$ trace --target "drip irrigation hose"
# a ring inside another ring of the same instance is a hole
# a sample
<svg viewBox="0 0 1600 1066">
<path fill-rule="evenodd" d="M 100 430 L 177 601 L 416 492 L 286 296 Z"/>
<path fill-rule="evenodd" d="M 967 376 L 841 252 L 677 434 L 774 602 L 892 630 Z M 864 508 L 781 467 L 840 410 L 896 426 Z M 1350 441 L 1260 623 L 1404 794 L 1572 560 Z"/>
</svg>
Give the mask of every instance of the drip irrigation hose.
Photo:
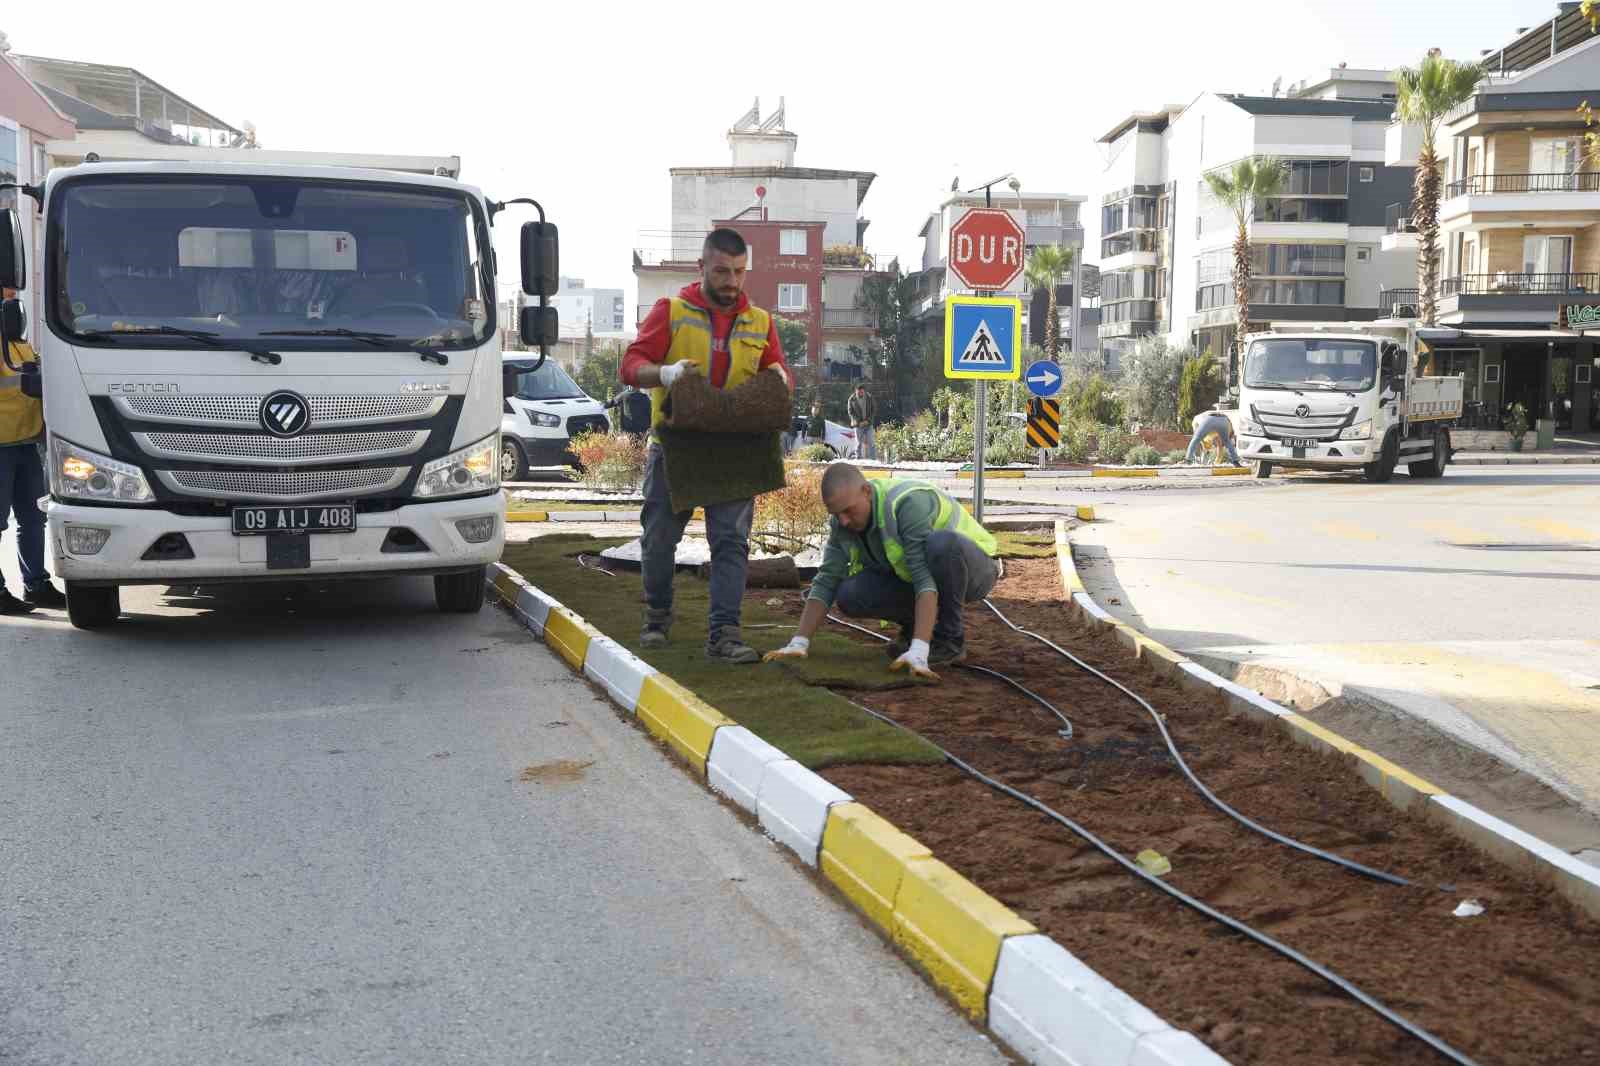
<svg viewBox="0 0 1600 1066">
<path fill-rule="evenodd" d="M 922 739 L 941 752 L 944 758 L 967 775 L 1045 815 L 1060 824 L 1143 881 L 1178 900 L 1185 905 L 1281 955 L 1310 971 L 1403 1031 L 1421 1041 L 1460 1066 L 1478 1066 L 1473 1060 L 1429 1032 L 1397 1013 L 1344 978 L 1291 947 L 1223 913 L 1154 876 L 1101 840 L 1089 830 L 1030 795 L 990 777 L 943 748 L 884 714 L 863 705 L 855 705 L 877 719 Z"/>
<path fill-rule="evenodd" d="M 1122 684 L 1043 636 L 1016 625 L 986 598 L 983 603 L 1003 623 L 1016 632 L 1044 644 L 1083 670 L 1116 689 L 1137 703 L 1154 722 L 1169 752 L 1177 765 L 1197 791 L 1216 808 L 1246 827 L 1268 838 L 1286 846 L 1368 877 L 1398 886 L 1410 886 L 1412 882 L 1398 875 L 1375 869 L 1304 843 L 1265 827 L 1237 811 L 1213 793 L 1195 774 L 1184 759 L 1159 713 L 1144 699 Z"/>
<path fill-rule="evenodd" d="M 1066 715 L 1046 699 L 1007 676 L 997 671 L 984 667 L 971 664 L 962 663 L 957 665 L 962 669 L 986 675 L 1007 684 L 1025 696 L 1042 706 L 1060 720 L 1063 727 L 1056 732 L 1064 739 L 1073 739 L 1073 725 Z M 827 619 L 839 625 L 858 631 L 872 638 L 886 643 L 891 642 L 889 638 L 864 627 L 828 614 Z"/>
</svg>

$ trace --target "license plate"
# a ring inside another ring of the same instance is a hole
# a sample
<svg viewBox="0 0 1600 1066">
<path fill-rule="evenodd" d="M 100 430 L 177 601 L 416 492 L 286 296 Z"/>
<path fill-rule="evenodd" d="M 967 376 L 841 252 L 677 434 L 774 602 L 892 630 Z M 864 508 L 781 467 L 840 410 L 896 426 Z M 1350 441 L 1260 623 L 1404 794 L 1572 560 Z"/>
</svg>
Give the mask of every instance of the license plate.
<svg viewBox="0 0 1600 1066">
<path fill-rule="evenodd" d="M 1284 443 L 1291 448 L 1303 448 L 1316 446 L 1318 442 L 1316 440 L 1307 438 L 1286 438 Z"/>
<path fill-rule="evenodd" d="M 356 528 L 356 512 L 353 504 L 343 503 L 300 506 L 275 506 L 235 507 L 232 512 L 233 533 L 240 536 L 295 533 L 334 533 L 353 532 Z"/>
</svg>

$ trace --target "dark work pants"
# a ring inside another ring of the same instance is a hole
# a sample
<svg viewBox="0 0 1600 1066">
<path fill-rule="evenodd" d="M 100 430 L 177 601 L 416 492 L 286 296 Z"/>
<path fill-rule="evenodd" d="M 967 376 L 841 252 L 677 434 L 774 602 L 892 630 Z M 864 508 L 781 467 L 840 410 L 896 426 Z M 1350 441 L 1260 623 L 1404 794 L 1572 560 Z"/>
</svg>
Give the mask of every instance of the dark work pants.
<svg viewBox="0 0 1600 1066">
<path fill-rule="evenodd" d="M 45 474 L 38 449 L 33 443 L 0 445 L 0 533 L 6 528 L 8 515 L 14 516 L 16 522 L 19 567 L 25 591 L 40 588 L 50 579 L 44 560 L 45 536 L 45 518 L 35 502 L 47 493 Z"/>
<path fill-rule="evenodd" d="M 663 449 L 654 443 L 648 448 L 642 513 L 641 568 L 647 607 L 656 612 L 669 612 L 672 606 L 675 552 L 692 515 L 692 511 L 675 512 L 671 509 Z M 753 517 L 753 499 L 709 505 L 704 508 L 711 556 L 709 636 L 714 640 L 722 629 L 738 629 L 748 566 L 749 538 Z"/>
<path fill-rule="evenodd" d="M 971 540 L 953 531 L 938 530 L 928 536 L 925 549 L 928 566 L 938 589 L 938 609 L 933 634 L 934 640 L 959 645 L 964 643 L 962 606 L 984 599 L 992 589 L 998 577 L 998 565 Z M 877 618 L 901 624 L 910 636 L 916 599 L 913 587 L 888 571 L 867 569 L 839 584 L 835 602 L 842 613 L 859 618 Z"/>
</svg>

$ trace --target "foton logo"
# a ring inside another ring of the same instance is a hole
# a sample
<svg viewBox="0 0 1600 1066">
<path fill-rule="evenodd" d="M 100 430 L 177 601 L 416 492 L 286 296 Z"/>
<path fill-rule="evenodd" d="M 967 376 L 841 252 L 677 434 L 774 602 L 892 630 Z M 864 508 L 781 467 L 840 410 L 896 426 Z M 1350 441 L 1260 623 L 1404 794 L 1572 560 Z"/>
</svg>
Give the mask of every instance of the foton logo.
<svg viewBox="0 0 1600 1066">
<path fill-rule="evenodd" d="M 260 411 L 260 417 L 263 427 L 271 434 L 281 437 L 291 437 L 300 433 L 306 426 L 308 419 L 308 404 L 303 398 L 293 392 L 281 391 L 270 395 L 263 401 Z"/>
</svg>

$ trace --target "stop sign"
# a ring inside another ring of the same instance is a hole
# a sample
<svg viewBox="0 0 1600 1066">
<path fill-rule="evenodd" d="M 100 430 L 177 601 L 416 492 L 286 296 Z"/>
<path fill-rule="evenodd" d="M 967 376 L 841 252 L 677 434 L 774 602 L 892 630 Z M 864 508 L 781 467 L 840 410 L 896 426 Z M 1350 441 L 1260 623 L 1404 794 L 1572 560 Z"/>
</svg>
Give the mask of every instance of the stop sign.
<svg viewBox="0 0 1600 1066">
<path fill-rule="evenodd" d="M 992 208 L 971 208 L 951 228 L 947 264 L 964 285 L 976 290 L 1007 290 L 1024 269 L 1025 232 L 1006 210 Z"/>
</svg>

